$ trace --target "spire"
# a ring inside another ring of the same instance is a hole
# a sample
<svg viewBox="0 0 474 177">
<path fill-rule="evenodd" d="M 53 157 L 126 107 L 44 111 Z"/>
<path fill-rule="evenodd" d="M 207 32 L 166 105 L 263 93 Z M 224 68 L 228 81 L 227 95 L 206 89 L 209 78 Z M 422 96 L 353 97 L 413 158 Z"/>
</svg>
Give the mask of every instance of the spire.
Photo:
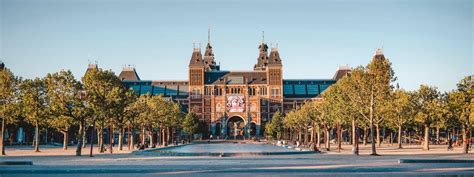
<svg viewBox="0 0 474 177">
<path fill-rule="evenodd" d="M 262 31 L 262 37 L 261 42 L 258 48 L 259 50 L 259 55 L 257 60 L 257 64 L 255 64 L 254 69 L 255 70 L 265 70 L 268 63 L 268 52 L 267 54 L 268 49 L 268 45 L 265 43 L 264 38 L 264 31 Z"/>
<path fill-rule="evenodd" d="M 209 46 L 211 42 L 209 41 L 211 41 L 210 38 L 210 32 L 211 28 L 209 25 L 208 32 L 208 44 Z"/>
<path fill-rule="evenodd" d="M 381 48 L 377 48 L 375 52 L 374 51 L 374 55 L 373 58 L 375 59 L 379 59 L 384 60 L 385 58 L 383 51 Z"/>
<path fill-rule="evenodd" d="M 384 55 L 383 52 L 382 48 L 377 48 L 374 54 L 374 56 L 383 55 Z"/>
<path fill-rule="evenodd" d="M 211 38 L 210 32 L 211 34 L 211 29 L 209 26 L 208 31 L 208 43 L 207 43 L 204 55 L 204 61 L 205 71 L 209 71 L 220 70 L 220 66 L 216 64 L 215 60 L 214 59 L 214 55 L 211 44 Z"/>
</svg>

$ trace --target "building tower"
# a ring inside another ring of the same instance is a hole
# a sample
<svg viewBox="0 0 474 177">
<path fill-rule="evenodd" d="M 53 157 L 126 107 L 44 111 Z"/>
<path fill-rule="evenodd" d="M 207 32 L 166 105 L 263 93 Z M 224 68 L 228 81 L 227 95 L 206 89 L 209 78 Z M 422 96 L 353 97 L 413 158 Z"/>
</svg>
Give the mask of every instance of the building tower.
<svg viewBox="0 0 474 177">
<path fill-rule="evenodd" d="M 216 64 L 213 51 L 212 49 L 210 37 L 210 27 L 208 30 L 208 42 L 206 46 L 204 57 L 205 72 L 206 71 L 218 71 L 220 70 L 220 66 Z"/>
<path fill-rule="evenodd" d="M 259 55 L 257 60 L 257 64 L 254 65 L 254 70 L 259 71 L 257 70 L 265 71 L 268 63 L 268 52 L 267 54 L 268 47 L 266 43 L 264 41 L 264 32 L 262 32 L 262 39 L 260 44 L 258 48 L 259 50 Z"/>
<path fill-rule="evenodd" d="M 190 60 L 189 67 L 189 94 L 190 92 L 189 101 L 189 108 L 188 112 L 192 112 L 196 113 L 202 122 L 203 116 L 202 117 L 203 109 L 203 100 L 204 82 L 204 78 L 205 66 L 203 58 L 201 53 L 201 49 L 199 48 L 194 47 L 192 55 Z"/>
<path fill-rule="evenodd" d="M 272 46 L 266 69 L 267 73 L 268 83 L 267 85 L 269 94 L 270 106 L 270 112 L 274 113 L 278 110 L 282 111 L 283 105 L 283 85 L 282 68 L 282 64 L 280 56 L 278 50 L 278 48 Z M 268 117 L 270 118 L 273 116 L 271 115 Z"/>
</svg>

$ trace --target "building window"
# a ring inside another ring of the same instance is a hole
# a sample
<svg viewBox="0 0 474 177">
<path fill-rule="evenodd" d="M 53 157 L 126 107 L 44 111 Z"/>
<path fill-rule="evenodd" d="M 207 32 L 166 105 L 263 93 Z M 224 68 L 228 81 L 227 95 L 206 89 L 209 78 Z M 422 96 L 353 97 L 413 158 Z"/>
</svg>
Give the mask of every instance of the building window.
<svg viewBox="0 0 474 177">
<path fill-rule="evenodd" d="M 295 94 L 293 92 L 293 85 L 292 85 L 287 84 L 283 85 L 283 93 L 286 95 L 291 95 Z"/>
<path fill-rule="evenodd" d="M 272 88 L 271 91 L 271 97 L 274 98 L 279 97 L 280 93 L 279 94 L 279 89 L 277 88 Z"/>
<path fill-rule="evenodd" d="M 321 93 L 329 87 L 329 85 L 325 84 L 321 84 L 320 87 L 320 91 Z"/>
<path fill-rule="evenodd" d="M 319 94 L 319 90 L 318 85 L 307 85 L 308 94 L 311 95 L 317 95 Z"/>
<path fill-rule="evenodd" d="M 263 96 L 267 95 L 267 88 L 265 87 L 261 87 L 260 90 L 260 95 L 264 95 Z"/>
<path fill-rule="evenodd" d="M 306 93 L 306 87 L 307 86 L 303 85 L 297 84 L 299 85 L 294 85 L 295 89 L 295 94 L 298 95 L 305 95 Z"/>
<path fill-rule="evenodd" d="M 193 88 L 191 95 L 191 98 L 201 98 L 201 92 L 199 88 Z"/>
<path fill-rule="evenodd" d="M 248 91 L 249 91 L 249 95 L 251 96 L 255 96 L 256 94 L 256 89 L 252 87 L 250 87 Z"/>
<path fill-rule="evenodd" d="M 217 96 L 221 96 L 222 94 L 222 88 L 215 88 L 214 94 Z"/>
</svg>

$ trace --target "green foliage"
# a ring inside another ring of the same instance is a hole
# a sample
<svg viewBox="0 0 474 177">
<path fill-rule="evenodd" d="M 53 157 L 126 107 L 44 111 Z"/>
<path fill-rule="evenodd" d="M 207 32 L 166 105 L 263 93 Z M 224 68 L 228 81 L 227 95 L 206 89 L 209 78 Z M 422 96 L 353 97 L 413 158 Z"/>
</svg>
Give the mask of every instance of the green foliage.
<svg viewBox="0 0 474 177">
<path fill-rule="evenodd" d="M 18 122 L 18 118 L 22 115 L 22 107 L 20 103 L 20 98 L 21 94 L 20 90 L 21 78 L 16 78 L 13 74 L 8 68 L 0 69 L 0 102 L 2 106 L 0 106 L 0 116 L 4 119 L 7 124 L 13 124 Z"/>
<path fill-rule="evenodd" d="M 391 100 L 389 105 L 388 103 L 385 109 L 388 110 L 386 114 L 388 120 L 387 125 L 394 130 L 396 130 L 399 128 L 411 123 L 414 119 L 413 119 L 417 113 L 412 109 L 412 105 L 410 101 L 412 96 L 410 93 L 402 89 L 396 89 L 392 94 Z"/>
<path fill-rule="evenodd" d="M 284 127 L 283 122 L 284 118 L 280 111 L 278 109 L 278 111 L 274 113 L 270 122 L 265 125 L 265 134 L 268 136 L 270 136 L 279 140 L 282 139 Z"/>
<path fill-rule="evenodd" d="M 199 120 L 196 114 L 191 112 L 189 113 L 187 113 L 185 117 L 183 122 L 182 127 L 183 132 L 191 136 L 196 133 L 198 132 L 199 128 Z"/>
<path fill-rule="evenodd" d="M 471 102 L 473 99 L 472 93 L 471 76 L 469 76 L 461 80 L 458 84 L 458 89 L 449 93 L 448 94 L 448 103 L 449 111 L 452 115 L 452 119 L 454 122 L 467 127 L 472 127 L 473 119 L 471 110 L 473 106 Z"/>
<path fill-rule="evenodd" d="M 91 69 L 86 72 L 84 77 L 82 78 L 84 90 L 87 92 L 86 97 L 90 107 L 93 111 L 93 118 L 95 123 L 101 128 L 102 128 L 107 124 L 115 122 L 113 118 L 117 118 L 117 109 L 121 109 L 121 107 L 117 108 L 120 101 L 116 99 L 119 97 L 123 89 L 121 82 L 117 76 L 111 71 L 98 69 Z"/>
<path fill-rule="evenodd" d="M 81 85 L 73 76 L 71 71 L 60 71 L 60 72 L 49 74 L 44 78 L 45 82 L 48 99 L 48 113 L 51 117 L 48 121 L 48 125 L 61 131 L 67 131 L 70 126 L 74 124 L 78 124 L 84 121 L 85 118 L 90 114 L 90 110 L 85 107 L 84 102 L 81 98 Z"/>
<path fill-rule="evenodd" d="M 37 78 L 33 80 L 29 79 L 25 80 L 21 86 L 22 93 L 21 96 L 21 104 L 23 108 L 23 114 L 26 121 L 34 125 L 42 126 L 46 126 L 48 121 L 49 115 L 47 111 L 48 107 L 48 99 L 46 94 L 46 90 L 44 80 Z"/>
<path fill-rule="evenodd" d="M 415 120 L 419 123 L 423 125 L 429 126 L 441 119 L 440 116 L 439 116 L 441 112 L 440 110 L 442 105 L 442 102 L 440 98 L 440 94 L 436 87 L 432 87 L 424 85 L 421 85 L 419 89 L 415 93 L 412 102 L 414 110 L 417 112 Z"/>
</svg>

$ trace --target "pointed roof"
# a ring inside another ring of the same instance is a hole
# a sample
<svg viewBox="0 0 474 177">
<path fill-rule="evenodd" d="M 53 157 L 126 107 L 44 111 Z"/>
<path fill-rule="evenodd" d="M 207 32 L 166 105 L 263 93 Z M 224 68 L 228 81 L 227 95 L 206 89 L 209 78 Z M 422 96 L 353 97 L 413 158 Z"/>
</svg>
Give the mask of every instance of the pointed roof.
<svg viewBox="0 0 474 177">
<path fill-rule="evenodd" d="M 98 66 L 98 64 L 96 63 L 91 63 L 89 64 L 88 65 L 88 69 L 87 67 L 86 73 L 91 70 L 95 69 L 99 69 Z"/>
<path fill-rule="evenodd" d="M 201 49 L 199 48 L 194 48 L 193 51 L 192 55 L 190 60 L 189 67 L 204 67 L 204 61 L 201 53 Z"/>
<path fill-rule="evenodd" d="M 374 53 L 374 59 L 380 59 L 384 60 L 385 58 L 383 51 L 381 48 L 377 48 L 375 52 Z"/>
<path fill-rule="evenodd" d="M 263 38 L 258 48 L 259 50 L 259 55 L 257 59 L 257 64 L 255 64 L 254 69 L 255 70 L 265 70 L 268 63 L 268 52 L 267 54 L 268 48 L 268 46 L 265 42 L 264 44 Z"/>
<path fill-rule="evenodd" d="M 336 71 L 336 72 L 333 77 L 332 79 L 337 81 L 338 80 L 345 76 L 349 74 L 351 70 L 351 67 L 347 65 L 343 66 L 339 66 Z"/>
<path fill-rule="evenodd" d="M 268 62 L 268 65 L 279 65 L 283 64 L 281 62 L 280 54 L 279 56 L 278 48 L 272 48 L 270 54 Z"/>
<path fill-rule="evenodd" d="M 210 36 L 210 27 L 208 30 L 208 43 L 207 43 L 204 55 L 204 61 L 205 71 L 218 71 L 220 70 L 220 66 L 216 64 L 214 54 L 212 48 Z"/>
<path fill-rule="evenodd" d="M 129 65 L 124 67 L 123 68 L 120 74 L 119 75 L 119 79 L 123 81 L 140 81 L 140 79 L 134 67 L 133 67 Z"/>
</svg>

